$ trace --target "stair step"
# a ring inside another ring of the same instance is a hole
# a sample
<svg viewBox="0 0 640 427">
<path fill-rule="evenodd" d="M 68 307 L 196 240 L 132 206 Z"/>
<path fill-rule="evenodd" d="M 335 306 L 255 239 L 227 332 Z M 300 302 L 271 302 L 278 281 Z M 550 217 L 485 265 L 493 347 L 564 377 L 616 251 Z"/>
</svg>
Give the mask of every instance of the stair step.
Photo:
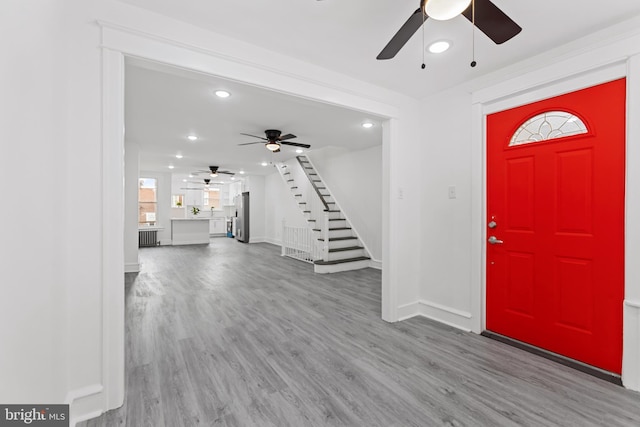
<svg viewBox="0 0 640 427">
<path fill-rule="evenodd" d="M 303 213 L 311 213 L 311 211 L 309 210 L 303 210 Z"/>
<path fill-rule="evenodd" d="M 292 174 L 289 172 L 287 172 L 282 175 L 288 175 Z"/>
<path fill-rule="evenodd" d="M 338 252 L 354 250 L 359 250 L 364 249 L 364 247 L 358 246 L 351 246 L 353 247 L 349 247 L 337 248 L 329 249 L 329 252 Z"/>
<path fill-rule="evenodd" d="M 292 179 L 288 180 L 286 181 L 288 182 L 294 182 L 294 180 Z"/>
<path fill-rule="evenodd" d="M 314 264 L 321 265 L 332 265 L 345 263 L 350 262 L 361 261 L 370 260 L 370 258 L 368 257 L 357 257 L 353 258 L 343 259 L 339 260 L 325 261 L 319 260 L 321 261 L 315 261 Z"/>
<path fill-rule="evenodd" d="M 328 238 L 329 242 L 334 241 L 352 240 L 356 240 L 359 238 L 352 236 L 348 237 L 340 237 Z M 324 239 L 322 238 L 317 239 L 320 241 L 324 241 Z"/>
<path fill-rule="evenodd" d="M 312 180 L 312 182 L 323 182 L 320 180 Z"/>
<path fill-rule="evenodd" d="M 337 218 L 330 218 L 329 221 L 344 221 L 347 219 Z"/>
<path fill-rule="evenodd" d="M 316 222 L 316 220 L 314 219 L 307 219 L 308 222 Z"/>
<path fill-rule="evenodd" d="M 350 230 L 353 228 L 347 227 L 338 227 L 336 228 L 329 228 L 329 231 L 337 231 Z M 319 232 L 323 230 L 319 229 L 313 229 L 313 231 L 317 231 Z"/>
<path fill-rule="evenodd" d="M 293 187 L 289 187 L 293 190 L 294 189 L 298 189 L 298 187 L 296 186 L 291 186 Z"/>
<path fill-rule="evenodd" d="M 301 194 L 295 194 L 294 197 L 300 197 L 303 195 Z"/>
<path fill-rule="evenodd" d="M 332 213 L 331 212 L 335 213 L 336 212 L 340 212 L 340 210 L 324 210 L 324 212 L 328 212 Z"/>
<path fill-rule="evenodd" d="M 306 205 L 308 203 L 304 202 L 298 202 L 298 204 L 302 205 Z"/>
<path fill-rule="evenodd" d="M 309 175 L 312 176 L 310 175 L 317 176 L 317 173 L 310 173 L 307 175 Z"/>
</svg>

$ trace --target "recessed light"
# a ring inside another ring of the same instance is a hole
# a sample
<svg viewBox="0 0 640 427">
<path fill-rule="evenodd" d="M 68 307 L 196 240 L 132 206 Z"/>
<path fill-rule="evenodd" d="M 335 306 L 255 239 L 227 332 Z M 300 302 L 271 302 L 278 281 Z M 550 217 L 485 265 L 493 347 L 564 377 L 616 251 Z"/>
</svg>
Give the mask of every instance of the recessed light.
<svg viewBox="0 0 640 427">
<path fill-rule="evenodd" d="M 445 40 L 441 40 L 430 44 L 428 47 L 428 51 L 435 54 L 442 53 L 449 49 L 451 47 L 451 43 Z"/>
<path fill-rule="evenodd" d="M 186 137 L 191 141 L 195 141 L 199 138 L 195 135 L 190 135 Z"/>
<path fill-rule="evenodd" d="M 303 153 L 303 150 L 301 149 L 296 149 L 296 151 L 295 149 L 296 153 L 301 154 L 299 153 Z"/>
<path fill-rule="evenodd" d="M 215 95 L 221 98 L 226 98 L 230 96 L 230 93 L 226 91 L 222 90 L 217 90 L 216 92 L 215 90 Z"/>
<path fill-rule="evenodd" d="M 268 163 L 267 162 L 263 162 L 262 161 L 261 166 L 268 166 Z"/>
<path fill-rule="evenodd" d="M 362 124 L 362 127 L 365 128 L 372 128 L 374 126 L 373 123 L 369 122 L 366 122 Z"/>
<path fill-rule="evenodd" d="M 189 174 L 189 178 L 194 178 L 194 175 L 193 174 Z"/>
<path fill-rule="evenodd" d="M 241 170 L 240 169 L 239 174 L 245 174 L 245 171 Z"/>
<path fill-rule="evenodd" d="M 169 165 L 168 168 L 170 169 L 174 169 L 174 165 Z"/>
<path fill-rule="evenodd" d="M 178 159 L 184 158 L 183 157 L 183 155 L 181 154 L 176 154 L 175 158 L 176 157 Z"/>
<path fill-rule="evenodd" d="M 182 182 L 187 182 L 187 179 L 183 179 Z"/>
<path fill-rule="evenodd" d="M 231 176 L 233 177 L 230 177 L 231 180 L 235 180 L 235 177 Z"/>
</svg>

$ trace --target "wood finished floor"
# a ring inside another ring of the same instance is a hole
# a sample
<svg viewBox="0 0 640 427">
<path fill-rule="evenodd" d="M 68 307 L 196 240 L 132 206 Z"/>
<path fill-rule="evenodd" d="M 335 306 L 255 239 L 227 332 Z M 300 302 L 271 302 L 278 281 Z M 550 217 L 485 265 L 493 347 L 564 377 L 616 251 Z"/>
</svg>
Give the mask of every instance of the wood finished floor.
<svg viewBox="0 0 640 427">
<path fill-rule="evenodd" d="M 89 426 L 271 426 L 640 426 L 640 395 L 490 339 L 467 333 L 419 317 L 391 325 L 380 319 L 380 272 L 370 269 L 327 275 L 315 275 L 310 265 L 279 256 L 279 248 L 265 243 L 248 245 L 220 237 L 207 246 L 162 247 L 141 250 L 142 272 L 127 277 L 126 308 L 126 368 L 127 388 L 124 406 L 78 425 Z"/>
</svg>

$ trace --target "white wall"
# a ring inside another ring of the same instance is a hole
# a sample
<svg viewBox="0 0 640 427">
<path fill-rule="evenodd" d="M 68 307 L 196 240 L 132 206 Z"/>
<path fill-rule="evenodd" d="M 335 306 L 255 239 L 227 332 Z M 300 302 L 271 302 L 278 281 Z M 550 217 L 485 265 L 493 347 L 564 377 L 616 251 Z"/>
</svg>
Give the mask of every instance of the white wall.
<svg viewBox="0 0 640 427">
<path fill-rule="evenodd" d="M 244 179 L 243 191 L 249 191 L 249 209 L 250 213 L 249 228 L 249 243 L 257 243 L 266 241 L 265 206 L 265 176 L 249 176 Z"/>
<path fill-rule="evenodd" d="M 382 261 L 382 145 L 363 150 L 351 151 L 344 149 L 332 147 L 325 149 L 311 151 L 307 154 L 325 184 L 355 229 L 370 252 L 371 258 L 376 261 Z"/>
<path fill-rule="evenodd" d="M 3 248 L 0 258 L 1 283 L 0 316 L 0 403 L 61 402 L 68 388 L 66 368 L 68 337 L 66 308 L 71 293 L 66 285 L 71 276 L 66 266 L 69 262 L 69 252 L 75 252 L 81 238 L 68 239 L 68 233 L 79 234 L 74 227 L 85 228 L 87 241 L 98 238 L 101 214 L 92 203 L 79 205 L 69 177 L 71 165 L 68 140 L 70 131 L 67 127 L 68 112 L 59 106 L 69 101 L 69 94 L 60 83 L 66 81 L 59 45 L 65 43 L 64 24 L 57 1 L 22 1 L 3 4 L 0 16 L 0 50 L 3 54 L 0 70 L 0 139 L 3 152 L 0 158 L 0 187 L 6 200 L 12 200 L 1 212 Z M 38 191 L 24 191 L 24 185 L 32 182 L 35 177 L 38 182 Z M 95 253 L 87 256 L 88 268 L 98 267 Z M 100 187 L 98 178 L 91 187 L 91 193 Z M 76 226 L 68 219 L 83 216 Z M 43 209 L 24 209 L 35 203 Z M 72 280 L 83 280 L 88 278 L 82 273 Z M 92 315 L 86 320 L 91 323 Z"/>
<path fill-rule="evenodd" d="M 277 171 L 265 177 L 265 231 L 266 241 L 280 246 L 282 242 L 282 222 L 285 221 L 287 226 L 294 227 L 307 227 L 307 223 L 298 204 L 294 198 L 292 192 L 286 184 L 281 176 Z"/>
<path fill-rule="evenodd" d="M 472 248 L 469 246 L 471 202 L 471 95 L 459 87 L 434 95 L 426 102 L 423 115 L 426 132 L 423 143 L 418 148 L 422 162 L 420 170 L 422 224 L 420 257 L 422 261 L 421 267 L 420 310 L 442 321 L 470 330 L 471 295 L 470 270 Z M 456 199 L 449 198 L 449 187 L 455 187 Z"/>
</svg>

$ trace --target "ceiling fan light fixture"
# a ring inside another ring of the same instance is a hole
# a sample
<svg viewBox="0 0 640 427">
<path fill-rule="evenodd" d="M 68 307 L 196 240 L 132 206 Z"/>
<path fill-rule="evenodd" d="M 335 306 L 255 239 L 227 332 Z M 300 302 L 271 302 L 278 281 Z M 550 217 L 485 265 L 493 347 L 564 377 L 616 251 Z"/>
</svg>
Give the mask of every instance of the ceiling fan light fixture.
<svg viewBox="0 0 640 427">
<path fill-rule="evenodd" d="M 451 47 L 451 43 L 448 41 L 444 40 L 440 40 L 430 44 L 427 49 L 431 53 L 437 54 L 442 53 L 446 51 Z"/>
<path fill-rule="evenodd" d="M 211 172 L 210 175 L 212 177 L 216 177 L 219 175 L 215 172 Z"/>
<path fill-rule="evenodd" d="M 373 123 L 369 122 L 364 122 L 366 123 L 362 123 L 362 127 L 368 129 L 373 127 L 374 125 Z"/>
<path fill-rule="evenodd" d="M 437 20 L 449 20 L 459 15 L 471 5 L 471 0 L 427 0 L 425 6 L 425 13 L 431 18 Z"/>
<path fill-rule="evenodd" d="M 217 90 L 216 92 L 215 90 L 215 95 L 221 98 L 226 98 L 230 96 L 230 93 L 224 90 Z"/>
<path fill-rule="evenodd" d="M 280 144 L 275 141 L 270 141 L 265 144 L 265 146 L 266 148 L 271 151 L 276 151 L 280 148 Z"/>
</svg>

